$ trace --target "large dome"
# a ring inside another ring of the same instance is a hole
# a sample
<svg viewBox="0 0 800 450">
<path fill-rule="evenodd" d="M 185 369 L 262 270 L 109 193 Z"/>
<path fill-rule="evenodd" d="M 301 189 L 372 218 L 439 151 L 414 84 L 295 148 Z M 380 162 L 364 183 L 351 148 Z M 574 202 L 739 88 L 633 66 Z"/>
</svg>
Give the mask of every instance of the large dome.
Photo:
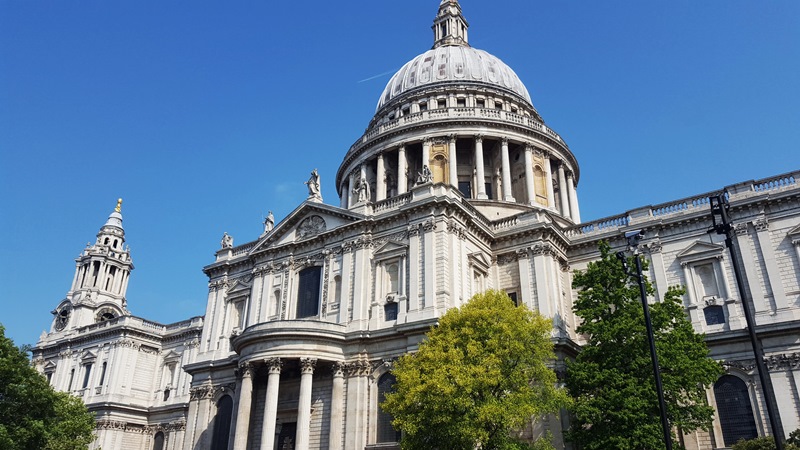
<svg viewBox="0 0 800 450">
<path fill-rule="evenodd" d="M 510 91 L 532 104 L 528 91 L 515 72 L 498 58 L 485 51 L 462 45 L 448 45 L 432 49 L 416 57 L 403 66 L 390 80 L 386 86 L 375 110 L 379 110 L 392 99 L 416 88 L 436 83 L 457 82 L 483 83 Z"/>
</svg>

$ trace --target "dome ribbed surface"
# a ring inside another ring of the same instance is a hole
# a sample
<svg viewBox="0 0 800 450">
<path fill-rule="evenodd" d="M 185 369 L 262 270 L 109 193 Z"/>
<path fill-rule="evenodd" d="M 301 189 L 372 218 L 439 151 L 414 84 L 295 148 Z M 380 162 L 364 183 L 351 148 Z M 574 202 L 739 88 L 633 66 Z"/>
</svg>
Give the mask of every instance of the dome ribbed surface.
<svg viewBox="0 0 800 450">
<path fill-rule="evenodd" d="M 380 109 L 391 100 L 413 89 L 438 83 L 459 82 L 483 83 L 514 92 L 528 102 L 532 104 L 530 96 L 526 88 L 514 71 L 499 59 L 485 51 L 465 46 L 442 46 L 428 51 L 416 57 L 403 66 L 390 80 L 384 90 L 377 105 L 376 111 Z"/>
</svg>

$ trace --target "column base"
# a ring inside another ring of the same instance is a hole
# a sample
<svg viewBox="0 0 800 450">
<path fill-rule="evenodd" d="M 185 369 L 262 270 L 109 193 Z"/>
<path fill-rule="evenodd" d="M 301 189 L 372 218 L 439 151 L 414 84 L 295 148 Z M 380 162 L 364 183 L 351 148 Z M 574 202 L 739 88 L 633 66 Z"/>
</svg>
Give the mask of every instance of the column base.
<svg viewBox="0 0 800 450">
<path fill-rule="evenodd" d="M 509 202 L 516 202 L 515 198 L 512 196 L 506 196 L 504 199 L 504 201 Z"/>
</svg>

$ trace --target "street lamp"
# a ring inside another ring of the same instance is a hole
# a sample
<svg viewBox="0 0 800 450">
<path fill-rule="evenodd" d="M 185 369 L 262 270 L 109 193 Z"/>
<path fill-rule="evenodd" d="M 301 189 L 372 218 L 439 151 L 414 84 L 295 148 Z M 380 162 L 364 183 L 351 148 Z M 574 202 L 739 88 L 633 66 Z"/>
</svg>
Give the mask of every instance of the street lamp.
<svg viewBox="0 0 800 450">
<path fill-rule="evenodd" d="M 725 236 L 725 244 L 729 251 L 739 294 L 744 312 L 748 331 L 754 354 L 756 364 L 769 418 L 770 425 L 777 450 L 784 450 L 784 435 L 773 387 L 764 360 L 764 354 L 762 345 L 755 332 L 756 322 L 745 293 L 741 271 L 734 247 L 733 236 L 733 226 L 730 222 L 729 210 L 730 206 L 726 192 L 709 197 L 711 209 L 713 230 L 718 234 Z"/>
<path fill-rule="evenodd" d="M 628 267 L 625 252 L 618 252 L 617 256 L 621 261 L 626 274 L 632 277 L 636 277 L 638 282 L 648 338 L 654 375 L 658 397 L 664 441 L 666 446 L 666 450 L 672 450 L 672 437 L 667 412 L 655 343 L 653 329 L 649 311 L 646 290 L 641 261 L 639 254 L 638 247 L 640 240 L 644 237 L 644 233 L 640 230 L 625 232 L 625 237 L 636 261 L 636 273 L 631 273 Z"/>
</svg>

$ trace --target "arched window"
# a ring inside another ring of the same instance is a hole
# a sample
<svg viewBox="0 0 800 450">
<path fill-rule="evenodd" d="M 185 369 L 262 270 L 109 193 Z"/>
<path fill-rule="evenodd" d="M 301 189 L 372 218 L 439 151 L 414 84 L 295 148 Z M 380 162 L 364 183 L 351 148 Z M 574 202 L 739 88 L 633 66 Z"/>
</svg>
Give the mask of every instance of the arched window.
<svg viewBox="0 0 800 450">
<path fill-rule="evenodd" d="M 401 437 L 401 433 L 393 428 L 392 423 L 393 417 L 379 406 L 377 422 L 377 443 L 399 442 Z M 379 405 L 385 400 L 386 394 L 392 392 L 396 380 L 395 376 L 390 373 L 386 373 L 379 378 L 378 383 L 378 399 Z"/>
<path fill-rule="evenodd" d="M 227 450 L 230 433 L 231 420 L 232 416 L 233 402 L 230 396 L 224 395 L 217 403 L 217 411 L 214 420 L 214 425 L 211 446 L 211 450 Z"/>
<path fill-rule="evenodd" d="M 165 438 L 163 432 L 159 432 L 154 436 L 153 443 L 153 450 L 163 450 Z"/>
<path fill-rule="evenodd" d="M 296 313 L 296 319 L 316 316 L 319 312 L 320 282 L 321 266 L 317 266 L 304 269 L 299 274 L 299 283 Z"/>
<path fill-rule="evenodd" d="M 743 380 L 731 375 L 724 375 L 714 384 L 714 393 L 725 446 L 730 446 L 742 439 L 752 439 L 758 436 L 747 387 Z"/>
</svg>

